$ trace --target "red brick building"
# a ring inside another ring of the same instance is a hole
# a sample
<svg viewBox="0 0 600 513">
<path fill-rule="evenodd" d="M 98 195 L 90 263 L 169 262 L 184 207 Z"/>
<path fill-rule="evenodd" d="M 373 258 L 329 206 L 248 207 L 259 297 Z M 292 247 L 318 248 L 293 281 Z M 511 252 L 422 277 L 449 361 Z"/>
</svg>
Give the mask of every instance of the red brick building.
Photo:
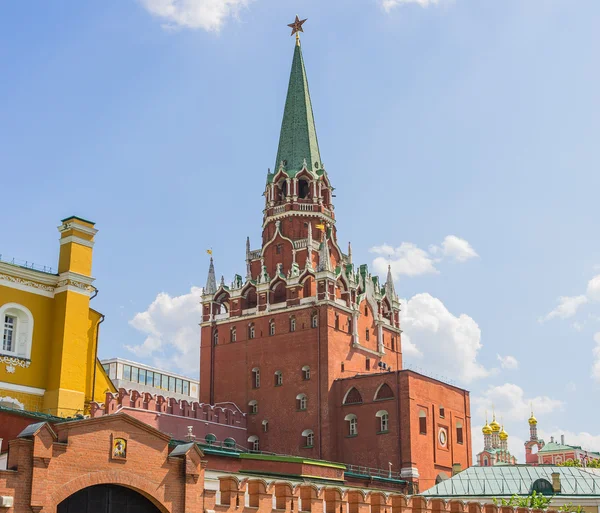
<svg viewBox="0 0 600 513">
<path fill-rule="evenodd" d="M 492 505 L 483 506 L 478 502 L 466 503 L 462 500 L 430 499 L 420 496 L 407 497 L 405 483 L 395 477 L 365 477 L 340 464 L 299 457 L 286 457 L 247 453 L 222 446 L 178 441 L 123 412 L 94 418 L 56 422 L 39 422 L 28 425 L 9 445 L 8 468 L 0 471 L 0 509 L 6 513 L 200 513 L 427 513 L 500 513 L 500 508 Z"/>
<path fill-rule="evenodd" d="M 253 250 L 247 240 L 245 276 L 236 275 L 231 285 L 217 284 L 212 258 L 202 301 L 200 399 L 204 403 L 234 402 L 247 413 L 248 445 L 250 449 L 336 461 L 358 466 L 399 470 L 403 478 L 419 483 L 422 490 L 451 475 L 453 463 L 466 468 L 472 461 L 469 392 L 412 372 L 402 370 L 400 306 L 390 271 L 384 284 L 363 265 L 354 266 L 350 243 L 345 254 L 339 244 L 333 201 L 333 184 L 321 160 L 301 47 L 296 43 L 275 168 L 266 175 L 261 246 Z"/>
</svg>

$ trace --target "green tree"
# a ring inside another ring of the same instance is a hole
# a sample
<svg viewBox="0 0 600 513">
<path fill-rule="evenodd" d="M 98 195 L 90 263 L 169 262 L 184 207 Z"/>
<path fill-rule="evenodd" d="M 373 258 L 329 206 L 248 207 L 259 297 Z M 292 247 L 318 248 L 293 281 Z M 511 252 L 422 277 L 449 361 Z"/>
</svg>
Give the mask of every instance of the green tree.
<svg viewBox="0 0 600 513">
<path fill-rule="evenodd" d="M 502 506 L 521 507 L 535 509 L 546 510 L 553 497 L 548 497 L 534 491 L 529 496 L 520 496 L 515 494 L 508 499 L 493 499 L 493 503 L 498 506 Z"/>
<path fill-rule="evenodd" d="M 583 466 L 581 460 L 577 459 L 574 460 L 570 459 L 562 463 L 559 463 L 558 466 L 573 467 L 581 467 Z M 591 468 L 600 468 L 600 460 L 591 460 L 586 463 L 586 467 Z"/>
</svg>

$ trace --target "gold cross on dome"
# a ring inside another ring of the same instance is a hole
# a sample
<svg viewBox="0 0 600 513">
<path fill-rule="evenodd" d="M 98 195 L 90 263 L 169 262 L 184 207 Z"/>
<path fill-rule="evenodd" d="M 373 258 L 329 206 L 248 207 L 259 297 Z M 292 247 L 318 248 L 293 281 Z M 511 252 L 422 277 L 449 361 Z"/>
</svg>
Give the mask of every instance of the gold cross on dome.
<svg viewBox="0 0 600 513">
<path fill-rule="evenodd" d="M 299 19 L 298 15 L 296 15 L 295 20 L 292 24 L 288 24 L 288 27 L 292 28 L 291 36 L 292 35 L 296 34 L 296 40 L 298 44 L 299 42 L 299 32 L 303 32 L 303 30 L 302 25 L 307 21 L 306 19 L 302 20 Z"/>
</svg>

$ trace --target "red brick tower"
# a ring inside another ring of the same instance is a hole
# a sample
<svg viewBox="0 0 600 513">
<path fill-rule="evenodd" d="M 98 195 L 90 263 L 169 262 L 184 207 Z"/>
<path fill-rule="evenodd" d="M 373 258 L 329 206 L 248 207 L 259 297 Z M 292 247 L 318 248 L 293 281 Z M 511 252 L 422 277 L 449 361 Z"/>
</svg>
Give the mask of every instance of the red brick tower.
<svg viewBox="0 0 600 513">
<path fill-rule="evenodd" d="M 231 285 L 216 284 L 212 260 L 202 300 L 200 398 L 204 403 L 234 402 L 250 414 L 248 424 L 249 440 L 237 440 L 251 449 L 332 460 L 361 466 L 402 472 L 403 479 L 418 480 L 420 468 L 435 476 L 451 472 L 453 462 L 469 466 L 470 422 L 467 392 L 408 371 L 402 371 L 401 334 L 399 323 L 400 306 L 390 271 L 384 284 L 363 265 L 354 268 L 350 244 L 345 255 L 338 244 L 331 183 L 320 156 L 301 47 L 296 43 L 282 125 L 275 171 L 267 175 L 261 249 L 251 250 L 249 239 L 246 248 L 246 277 L 236 275 Z M 423 411 L 431 427 L 423 433 Z M 435 456 L 436 447 L 448 455 Z M 442 425 L 433 419 L 441 412 Z M 450 451 L 459 436 L 458 449 Z"/>
</svg>

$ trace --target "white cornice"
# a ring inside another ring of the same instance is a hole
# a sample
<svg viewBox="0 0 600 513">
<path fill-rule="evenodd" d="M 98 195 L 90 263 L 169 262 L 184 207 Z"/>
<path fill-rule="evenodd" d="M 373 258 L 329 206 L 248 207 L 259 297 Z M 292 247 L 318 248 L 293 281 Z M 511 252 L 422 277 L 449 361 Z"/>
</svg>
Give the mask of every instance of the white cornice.
<svg viewBox="0 0 600 513">
<path fill-rule="evenodd" d="M 45 392 L 45 389 L 38 388 L 20 385 L 4 382 L 0 381 L 0 389 L 2 389 L 10 391 L 26 393 L 34 395 L 43 396 Z"/>
<path fill-rule="evenodd" d="M 61 233 L 70 229 L 75 230 L 94 236 L 98 231 L 97 229 L 88 227 L 80 224 L 76 222 L 67 222 L 57 227 L 58 231 Z"/>
<path fill-rule="evenodd" d="M 26 280 L 34 281 L 44 285 L 56 285 L 59 279 L 57 275 L 29 269 L 4 262 L 0 262 L 0 273 Z"/>
<path fill-rule="evenodd" d="M 95 247 L 94 246 L 94 242 L 72 235 L 58 239 L 61 246 L 68 243 L 75 243 L 91 248 Z"/>
<path fill-rule="evenodd" d="M 6 275 L 0 274 L 0 286 L 4 286 L 10 288 L 50 298 L 54 298 L 54 287 L 50 286 L 41 286 L 37 283 Z"/>
<path fill-rule="evenodd" d="M 330 223 L 335 224 L 335 219 L 328 215 L 321 212 L 299 211 L 294 210 L 290 210 L 282 213 L 270 216 L 265 217 L 262 227 L 263 228 L 270 222 L 278 220 L 287 217 L 291 216 L 308 217 L 314 217 L 323 218 L 330 222 Z"/>
<path fill-rule="evenodd" d="M 63 280 L 70 280 L 79 282 L 83 283 L 87 285 L 92 285 L 96 278 L 71 271 L 67 271 L 59 274 L 59 282 Z"/>
</svg>

